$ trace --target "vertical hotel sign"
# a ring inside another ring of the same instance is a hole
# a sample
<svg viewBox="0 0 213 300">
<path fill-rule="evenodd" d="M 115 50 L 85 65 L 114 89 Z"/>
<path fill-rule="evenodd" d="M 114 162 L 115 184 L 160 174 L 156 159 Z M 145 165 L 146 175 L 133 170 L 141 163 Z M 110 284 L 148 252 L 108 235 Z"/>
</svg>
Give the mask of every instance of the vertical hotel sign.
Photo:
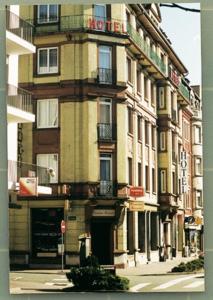
<svg viewBox="0 0 213 300">
<path fill-rule="evenodd" d="M 182 151 L 181 154 L 180 167 L 181 165 L 181 193 L 186 193 L 188 191 L 187 174 L 187 155 L 186 151 Z"/>
<path fill-rule="evenodd" d="M 36 177 L 21 177 L 19 180 L 19 195 L 22 196 L 37 196 L 38 194 L 38 178 Z"/>
</svg>

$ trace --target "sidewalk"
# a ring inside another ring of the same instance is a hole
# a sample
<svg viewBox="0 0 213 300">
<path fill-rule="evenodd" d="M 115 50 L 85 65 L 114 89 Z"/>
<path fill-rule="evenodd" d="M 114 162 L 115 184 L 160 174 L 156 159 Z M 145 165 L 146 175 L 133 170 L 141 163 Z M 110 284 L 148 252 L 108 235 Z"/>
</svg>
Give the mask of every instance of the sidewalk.
<svg viewBox="0 0 213 300">
<path fill-rule="evenodd" d="M 196 258 L 194 257 L 188 257 L 186 258 L 177 258 L 172 260 L 168 260 L 165 262 L 151 262 L 148 264 L 143 264 L 139 266 L 135 267 L 131 267 L 124 269 L 117 269 L 116 271 L 117 275 L 123 276 L 140 275 L 157 275 L 166 274 L 171 271 L 172 268 L 176 266 L 182 262 L 186 263 L 187 262 Z"/>
</svg>

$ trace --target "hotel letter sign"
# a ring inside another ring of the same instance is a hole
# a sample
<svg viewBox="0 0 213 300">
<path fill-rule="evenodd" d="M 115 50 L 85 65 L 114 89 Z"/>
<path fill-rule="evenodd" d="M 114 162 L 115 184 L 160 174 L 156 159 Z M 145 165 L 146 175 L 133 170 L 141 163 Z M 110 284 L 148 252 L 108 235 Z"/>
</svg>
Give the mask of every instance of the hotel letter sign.
<svg viewBox="0 0 213 300">
<path fill-rule="evenodd" d="M 187 176 L 188 178 L 187 173 L 187 155 L 186 151 L 182 151 L 181 154 L 181 158 L 180 162 L 181 168 L 181 193 L 186 193 L 188 189 Z"/>
</svg>

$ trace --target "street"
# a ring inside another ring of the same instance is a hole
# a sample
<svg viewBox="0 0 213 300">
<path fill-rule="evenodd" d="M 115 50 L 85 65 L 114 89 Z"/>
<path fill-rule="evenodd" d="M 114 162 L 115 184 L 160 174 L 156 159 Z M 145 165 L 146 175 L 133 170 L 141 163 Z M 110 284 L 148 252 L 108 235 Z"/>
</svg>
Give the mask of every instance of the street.
<svg viewBox="0 0 213 300">
<path fill-rule="evenodd" d="M 164 269 L 164 265 L 162 265 L 161 272 L 165 272 L 160 274 L 154 274 L 156 266 L 160 263 L 157 264 L 145 265 L 141 267 L 122 270 L 117 270 L 118 275 L 127 277 L 130 281 L 130 288 L 129 292 L 199 292 L 204 291 L 204 273 L 178 274 L 174 274 L 166 273 Z M 65 273 L 61 273 L 60 270 L 21 270 L 19 271 L 12 271 L 10 274 L 10 290 L 11 294 L 34 293 L 43 293 L 66 292 L 66 288 L 72 287 L 72 283 L 68 282 Z M 68 270 L 64 271 L 68 273 Z M 144 272 L 148 272 L 145 275 Z"/>
</svg>

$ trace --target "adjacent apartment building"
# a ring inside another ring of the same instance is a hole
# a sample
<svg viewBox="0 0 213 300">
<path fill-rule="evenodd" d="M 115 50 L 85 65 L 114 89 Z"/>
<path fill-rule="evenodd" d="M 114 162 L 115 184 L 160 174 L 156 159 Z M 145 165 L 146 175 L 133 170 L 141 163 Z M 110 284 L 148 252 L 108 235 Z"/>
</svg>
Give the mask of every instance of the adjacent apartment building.
<svg viewBox="0 0 213 300">
<path fill-rule="evenodd" d="M 79 264 L 82 241 L 86 240 L 87 252 L 97 256 L 102 265 L 114 264 L 118 267 L 133 266 L 144 263 L 168 259 L 182 255 L 191 255 L 190 247 L 192 239 L 202 227 L 202 178 L 200 182 L 200 201 L 198 193 L 194 188 L 196 174 L 192 166 L 198 154 L 202 159 L 202 146 L 192 145 L 191 135 L 198 122 L 201 129 L 201 115 L 198 121 L 195 116 L 190 93 L 201 103 L 199 95 L 191 89 L 185 77 L 188 71 L 175 52 L 167 36 L 160 28 L 161 14 L 158 4 L 122 4 L 72 5 L 53 5 L 21 6 L 21 17 L 34 25 L 34 44 L 37 51 L 33 54 L 27 54 L 20 57 L 19 86 L 33 94 L 33 111 L 36 117 L 36 122 L 22 126 L 22 161 L 46 167 L 51 173 L 50 183 L 53 194 L 18 198 L 18 202 L 21 206 L 22 221 L 26 224 L 24 232 L 19 231 L 22 241 L 19 247 L 12 243 L 15 256 L 24 254 L 22 263 L 56 263 L 61 261 L 58 246 L 61 242 L 60 223 L 63 218 L 66 222 L 65 243 L 65 257 L 67 265 Z M 11 228 L 20 226 L 20 220 L 15 212 L 14 217 L 11 221 Z M 196 253 L 202 247 L 196 242 Z M 194 217 L 199 209 L 199 219 Z M 200 152 L 193 155 L 195 149 Z"/>
</svg>

